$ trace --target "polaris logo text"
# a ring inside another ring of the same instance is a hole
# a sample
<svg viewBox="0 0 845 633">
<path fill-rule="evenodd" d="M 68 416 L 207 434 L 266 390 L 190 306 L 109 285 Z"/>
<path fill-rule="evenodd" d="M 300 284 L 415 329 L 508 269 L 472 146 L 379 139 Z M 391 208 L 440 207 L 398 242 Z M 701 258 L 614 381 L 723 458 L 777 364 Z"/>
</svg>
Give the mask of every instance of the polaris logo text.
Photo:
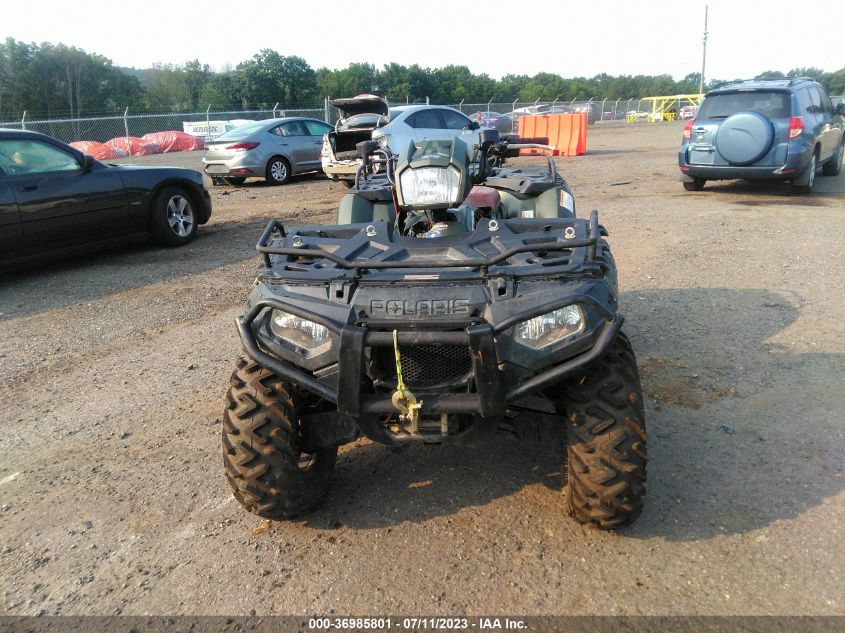
<svg viewBox="0 0 845 633">
<path fill-rule="evenodd" d="M 370 306 L 370 313 L 383 312 L 390 316 L 444 316 L 469 314 L 470 310 L 468 300 L 456 299 L 442 300 L 420 300 L 415 302 L 406 300 L 372 300 Z"/>
</svg>

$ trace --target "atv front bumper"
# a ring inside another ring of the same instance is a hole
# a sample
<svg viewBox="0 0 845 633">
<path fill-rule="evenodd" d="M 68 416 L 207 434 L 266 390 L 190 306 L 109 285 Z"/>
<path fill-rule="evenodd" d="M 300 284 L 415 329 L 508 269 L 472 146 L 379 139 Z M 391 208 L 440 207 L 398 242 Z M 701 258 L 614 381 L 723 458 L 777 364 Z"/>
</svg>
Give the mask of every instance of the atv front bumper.
<svg viewBox="0 0 845 633">
<path fill-rule="evenodd" d="M 550 386 L 572 375 L 604 354 L 612 344 L 622 325 L 623 317 L 611 311 L 590 295 L 569 296 L 526 313 L 521 313 L 494 325 L 484 322 L 471 324 L 461 330 L 401 330 L 397 332 L 399 346 L 428 345 L 446 345 L 467 346 L 470 352 L 475 391 L 471 393 L 455 393 L 427 394 L 423 396 L 421 414 L 469 414 L 490 418 L 504 415 L 509 404 Z M 396 413 L 389 393 L 366 393 L 361 389 L 367 377 L 364 365 L 365 347 L 394 347 L 393 331 L 375 330 L 350 324 L 341 325 L 320 315 L 305 311 L 277 299 L 265 298 L 253 305 L 247 314 L 235 320 L 247 356 L 301 388 L 306 389 L 337 406 L 338 413 L 358 418 L 370 414 L 381 415 Z M 568 359 L 539 371 L 519 384 L 508 384 L 497 355 L 495 338 L 521 321 L 572 303 L 588 304 L 603 321 L 592 333 L 592 345 Z M 327 384 L 292 363 L 269 354 L 260 347 L 252 324 L 268 308 L 275 308 L 321 324 L 339 337 L 337 387 Z"/>
</svg>

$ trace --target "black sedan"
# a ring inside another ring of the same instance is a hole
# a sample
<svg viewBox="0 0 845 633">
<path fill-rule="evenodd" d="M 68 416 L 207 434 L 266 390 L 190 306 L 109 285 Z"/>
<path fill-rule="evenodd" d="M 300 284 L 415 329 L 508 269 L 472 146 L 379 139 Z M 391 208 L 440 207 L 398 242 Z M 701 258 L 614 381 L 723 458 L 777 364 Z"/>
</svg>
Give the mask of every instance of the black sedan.
<svg viewBox="0 0 845 633">
<path fill-rule="evenodd" d="M 178 246 L 188 243 L 196 235 L 197 225 L 207 223 L 211 214 L 211 201 L 199 172 L 180 168 L 104 164 L 79 151 L 45 135 L 19 130 L 0 129 L 0 268 L 8 268 L 48 255 L 52 258 L 153 239 L 161 245 Z"/>
</svg>

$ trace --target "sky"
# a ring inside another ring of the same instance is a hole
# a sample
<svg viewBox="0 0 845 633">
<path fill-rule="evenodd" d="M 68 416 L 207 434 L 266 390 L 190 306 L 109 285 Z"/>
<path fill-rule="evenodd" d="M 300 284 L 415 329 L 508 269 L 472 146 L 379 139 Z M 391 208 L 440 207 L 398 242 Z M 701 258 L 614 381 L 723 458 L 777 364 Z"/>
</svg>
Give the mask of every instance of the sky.
<svg viewBox="0 0 845 633">
<path fill-rule="evenodd" d="M 794 2 L 737 0 L 599 1 L 495 0 L 334 1 L 256 3 L 210 0 L 200 2 L 148 0 L 136 3 L 95 0 L 38 0 L 33 6 L 26 2 L 3 2 L 0 36 L 30 42 L 64 43 L 106 56 L 117 66 L 149 67 L 155 62 L 180 64 L 196 58 L 218 70 L 237 65 L 265 47 L 305 58 L 312 67 L 344 68 L 351 62 L 369 62 L 379 67 L 390 62 L 434 68 L 456 63 L 498 79 L 507 74 L 559 73 L 563 77 L 632 74 L 669 74 L 677 79 L 701 69 L 704 6 L 709 5 L 706 78 L 729 79 L 754 76 L 764 70 L 786 70 L 812 65 L 830 71 L 845 67 L 841 3 L 830 0 L 802 0 L 798 10 Z"/>
</svg>

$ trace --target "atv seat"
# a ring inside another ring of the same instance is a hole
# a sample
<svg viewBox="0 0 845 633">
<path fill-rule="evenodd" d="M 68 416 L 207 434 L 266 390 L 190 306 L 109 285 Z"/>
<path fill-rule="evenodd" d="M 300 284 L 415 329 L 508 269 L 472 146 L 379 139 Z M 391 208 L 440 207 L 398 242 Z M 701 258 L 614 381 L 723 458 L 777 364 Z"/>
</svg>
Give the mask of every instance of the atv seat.
<svg viewBox="0 0 845 633">
<path fill-rule="evenodd" d="M 520 169 L 514 169 L 510 170 L 500 170 L 497 176 L 487 177 L 486 184 L 491 187 L 513 191 L 519 194 L 527 196 L 535 196 L 555 187 L 559 184 L 557 177 L 547 173 L 526 172 Z"/>
</svg>

